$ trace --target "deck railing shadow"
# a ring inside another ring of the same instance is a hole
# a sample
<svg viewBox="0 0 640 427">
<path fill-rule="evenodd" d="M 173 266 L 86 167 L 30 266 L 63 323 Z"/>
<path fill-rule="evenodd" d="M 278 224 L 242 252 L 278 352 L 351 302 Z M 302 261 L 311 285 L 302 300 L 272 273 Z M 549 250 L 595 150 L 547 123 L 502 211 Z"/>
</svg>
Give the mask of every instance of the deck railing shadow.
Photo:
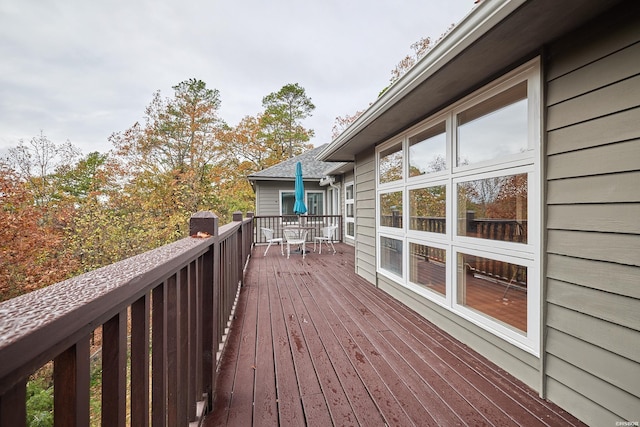
<svg viewBox="0 0 640 427">
<path fill-rule="evenodd" d="M 26 426 L 26 389 L 29 376 L 53 360 L 54 404 L 54 423 L 58 426 L 89 426 L 90 412 L 90 336 L 97 328 L 102 327 L 102 384 L 101 423 L 105 426 L 123 426 L 126 422 L 128 398 L 130 406 L 131 426 L 184 425 L 198 421 L 211 406 L 216 374 L 217 355 L 244 273 L 254 239 L 253 214 L 244 219 L 241 213 L 235 213 L 231 223 L 218 227 L 218 218 L 208 212 L 199 212 L 190 219 L 190 236 L 148 252 L 13 299 L 0 304 L 0 426 Z"/>
</svg>

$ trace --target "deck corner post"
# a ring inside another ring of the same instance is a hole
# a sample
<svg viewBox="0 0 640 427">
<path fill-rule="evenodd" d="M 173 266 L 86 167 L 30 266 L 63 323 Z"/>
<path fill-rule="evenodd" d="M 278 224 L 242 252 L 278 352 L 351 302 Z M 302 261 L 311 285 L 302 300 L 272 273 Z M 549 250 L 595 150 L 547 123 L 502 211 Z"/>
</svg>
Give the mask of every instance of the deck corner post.
<svg viewBox="0 0 640 427">
<path fill-rule="evenodd" d="M 219 223 L 219 219 L 213 212 L 207 211 L 200 211 L 193 214 L 190 219 L 189 224 L 189 234 L 194 235 L 200 232 L 204 232 L 214 236 L 218 234 Z"/>
</svg>

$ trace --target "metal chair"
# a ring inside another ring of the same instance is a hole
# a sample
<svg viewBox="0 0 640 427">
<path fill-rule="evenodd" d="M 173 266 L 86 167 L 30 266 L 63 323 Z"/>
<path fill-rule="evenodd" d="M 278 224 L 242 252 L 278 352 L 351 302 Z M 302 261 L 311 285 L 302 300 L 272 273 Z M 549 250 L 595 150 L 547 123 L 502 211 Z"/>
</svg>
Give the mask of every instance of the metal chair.
<svg viewBox="0 0 640 427">
<path fill-rule="evenodd" d="M 274 238 L 274 230 L 269 228 L 263 228 L 265 227 L 261 228 L 261 229 L 268 243 L 268 245 L 265 251 L 263 256 L 267 256 L 266 255 L 270 247 L 273 243 L 278 243 L 276 244 L 280 245 L 281 250 L 281 254 L 284 255 L 283 248 L 283 238 Z"/>
<path fill-rule="evenodd" d="M 321 231 L 322 235 L 314 237 L 314 253 L 316 249 L 316 243 L 320 244 L 319 253 L 321 254 L 322 247 L 323 241 L 328 247 L 330 244 L 334 254 L 337 253 L 333 244 L 333 235 L 335 231 L 338 227 L 336 224 L 331 226 L 322 227 Z"/>
<path fill-rule="evenodd" d="M 287 245 L 287 251 L 288 253 L 287 258 L 290 258 L 291 248 L 290 250 L 291 245 L 297 245 L 301 248 L 303 259 L 305 258 L 305 247 L 307 232 L 307 230 L 293 229 L 284 229 L 283 232 Z"/>
</svg>

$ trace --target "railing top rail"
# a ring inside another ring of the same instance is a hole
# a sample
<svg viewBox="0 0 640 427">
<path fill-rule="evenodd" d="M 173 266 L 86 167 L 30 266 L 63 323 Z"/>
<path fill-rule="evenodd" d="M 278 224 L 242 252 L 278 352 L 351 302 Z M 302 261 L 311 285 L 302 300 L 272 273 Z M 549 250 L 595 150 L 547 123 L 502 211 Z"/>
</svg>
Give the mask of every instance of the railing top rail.
<svg viewBox="0 0 640 427">
<path fill-rule="evenodd" d="M 51 359 L 82 334 L 88 333 L 146 292 L 207 251 L 216 239 L 212 238 L 198 239 L 189 237 L 161 247 L 33 292 L 0 303 L 0 389 L 10 385 L 6 381 L 20 366 L 37 365 Z M 238 228 L 238 222 L 231 229 Z"/>
</svg>

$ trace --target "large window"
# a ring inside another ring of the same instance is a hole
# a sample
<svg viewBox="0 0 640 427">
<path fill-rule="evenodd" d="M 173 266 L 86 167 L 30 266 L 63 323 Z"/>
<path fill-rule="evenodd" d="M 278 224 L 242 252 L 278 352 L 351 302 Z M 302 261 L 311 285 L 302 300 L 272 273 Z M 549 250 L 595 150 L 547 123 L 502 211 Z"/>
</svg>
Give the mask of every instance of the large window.
<svg viewBox="0 0 640 427">
<path fill-rule="evenodd" d="M 403 133 L 377 148 L 377 214 L 378 269 L 379 273 L 533 354 L 539 354 L 540 283 L 539 214 L 541 207 L 538 184 L 540 165 L 539 62 L 534 60 Z"/>
</svg>

